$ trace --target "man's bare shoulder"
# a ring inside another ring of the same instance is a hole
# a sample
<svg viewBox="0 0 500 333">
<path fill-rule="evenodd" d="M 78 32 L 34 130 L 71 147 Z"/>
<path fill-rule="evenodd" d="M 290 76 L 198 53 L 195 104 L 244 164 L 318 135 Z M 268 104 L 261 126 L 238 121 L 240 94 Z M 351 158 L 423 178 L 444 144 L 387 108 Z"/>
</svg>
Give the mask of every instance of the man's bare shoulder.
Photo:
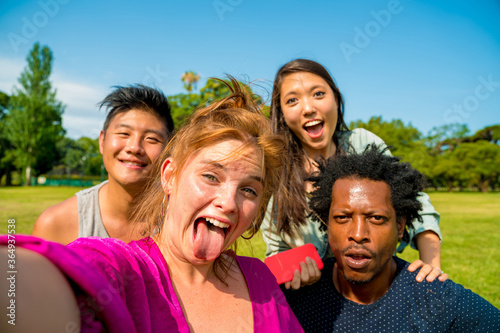
<svg viewBox="0 0 500 333">
<path fill-rule="evenodd" d="M 48 208 L 40 215 L 35 223 L 33 231 L 33 235 L 39 237 L 64 244 L 67 244 L 74 240 L 78 237 L 78 210 L 77 197 L 74 196 L 62 202 Z"/>
</svg>

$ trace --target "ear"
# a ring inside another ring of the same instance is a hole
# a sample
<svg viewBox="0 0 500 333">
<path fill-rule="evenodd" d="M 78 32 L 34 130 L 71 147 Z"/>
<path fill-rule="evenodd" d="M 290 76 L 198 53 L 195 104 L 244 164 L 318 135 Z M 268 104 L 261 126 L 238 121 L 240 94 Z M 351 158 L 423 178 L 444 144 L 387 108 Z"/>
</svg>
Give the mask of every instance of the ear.
<svg viewBox="0 0 500 333">
<path fill-rule="evenodd" d="M 406 223 L 406 217 L 401 217 L 403 218 L 398 219 L 397 223 L 398 235 L 398 240 L 402 239 L 404 234 Z"/>
<path fill-rule="evenodd" d="M 102 156 L 103 154 L 103 149 L 104 151 L 103 147 L 105 135 L 103 130 L 101 130 L 99 136 L 99 149 Z"/>
<path fill-rule="evenodd" d="M 174 179 L 173 172 L 175 168 L 175 164 L 172 158 L 173 157 L 168 157 L 163 163 L 161 169 L 161 181 L 163 189 L 165 193 L 165 194 L 170 195 L 174 183 Z"/>
</svg>

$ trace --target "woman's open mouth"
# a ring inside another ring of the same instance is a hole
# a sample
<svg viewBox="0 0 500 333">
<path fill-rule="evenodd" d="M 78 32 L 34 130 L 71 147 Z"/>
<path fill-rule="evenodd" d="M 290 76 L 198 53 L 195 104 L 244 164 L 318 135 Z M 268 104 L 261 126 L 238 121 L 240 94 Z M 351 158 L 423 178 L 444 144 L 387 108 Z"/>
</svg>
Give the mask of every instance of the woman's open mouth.
<svg viewBox="0 0 500 333">
<path fill-rule="evenodd" d="M 194 254 L 198 259 L 213 260 L 218 257 L 224 248 L 225 238 L 230 229 L 231 225 L 228 223 L 223 222 L 216 219 L 207 217 L 208 218 L 199 218 L 195 221 L 193 233 L 194 243 Z"/>
<path fill-rule="evenodd" d="M 319 120 L 313 120 L 308 122 L 303 126 L 305 130 L 312 139 L 320 137 L 323 133 L 324 126 L 324 122 Z"/>
</svg>

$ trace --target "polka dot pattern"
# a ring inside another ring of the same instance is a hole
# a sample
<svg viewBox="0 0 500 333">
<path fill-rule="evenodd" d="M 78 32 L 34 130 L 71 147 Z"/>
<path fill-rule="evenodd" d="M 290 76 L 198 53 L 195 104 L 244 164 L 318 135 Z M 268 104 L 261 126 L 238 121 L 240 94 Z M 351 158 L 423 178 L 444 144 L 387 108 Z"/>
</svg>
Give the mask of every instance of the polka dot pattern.
<svg viewBox="0 0 500 333">
<path fill-rule="evenodd" d="M 298 290 L 283 290 L 289 304 L 306 332 L 500 332 L 500 311 L 480 296 L 450 280 L 443 283 L 437 280 L 431 283 L 425 281 L 420 283 L 415 280 L 416 272 L 411 273 L 407 269 L 408 263 L 398 258 L 394 257 L 397 263 L 397 270 L 395 278 L 388 292 L 374 304 L 364 305 L 353 302 L 340 295 L 333 285 L 332 275 L 335 258 L 325 259 L 321 279 L 313 285 L 304 287 Z"/>
</svg>

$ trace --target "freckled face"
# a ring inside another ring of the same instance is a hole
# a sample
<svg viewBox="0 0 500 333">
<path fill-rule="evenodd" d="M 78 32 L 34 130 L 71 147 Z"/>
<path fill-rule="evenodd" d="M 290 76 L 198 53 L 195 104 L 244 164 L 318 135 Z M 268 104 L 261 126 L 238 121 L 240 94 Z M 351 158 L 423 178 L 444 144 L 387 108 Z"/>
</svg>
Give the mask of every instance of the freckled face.
<svg viewBox="0 0 500 333">
<path fill-rule="evenodd" d="M 144 111 L 132 109 L 132 110 L 118 114 L 111 121 L 105 133 L 101 131 L 99 138 L 100 151 L 103 157 L 103 162 L 109 176 L 110 181 L 115 181 L 123 185 L 130 186 L 142 186 L 149 175 L 154 161 L 160 154 L 165 146 L 167 141 L 167 129 L 161 120 L 154 115 Z"/>
<path fill-rule="evenodd" d="M 308 72 L 297 72 L 285 76 L 282 81 L 280 93 L 280 103 L 284 118 L 288 126 L 299 139 L 307 154 L 312 157 L 319 153 L 324 157 L 329 157 L 334 151 L 334 145 L 332 137 L 335 131 L 338 117 L 338 106 L 333 91 L 325 80 L 319 76 Z"/>
<path fill-rule="evenodd" d="M 263 186 L 262 158 L 260 152 L 254 147 L 250 148 L 242 155 L 231 157 L 232 153 L 243 144 L 237 140 L 227 140 L 203 149 L 186 163 L 182 171 L 174 178 L 172 172 L 175 167 L 175 161 L 170 158 L 165 161 L 162 176 L 162 182 L 169 197 L 169 207 L 167 211 L 161 238 L 163 248 L 178 259 L 196 264 L 203 264 L 214 260 L 239 237 L 247 230 L 257 213 L 262 196 Z"/>
<path fill-rule="evenodd" d="M 390 188 L 388 184 L 382 181 L 375 181 L 364 179 L 340 179 L 335 182 L 332 191 L 332 201 L 329 216 L 329 228 L 328 232 L 330 245 L 337 260 L 337 267 L 347 281 L 359 283 L 367 283 L 381 274 L 390 274 L 391 260 L 398 241 L 404 230 L 404 224 L 396 223 L 396 213 L 392 205 Z"/>
</svg>

